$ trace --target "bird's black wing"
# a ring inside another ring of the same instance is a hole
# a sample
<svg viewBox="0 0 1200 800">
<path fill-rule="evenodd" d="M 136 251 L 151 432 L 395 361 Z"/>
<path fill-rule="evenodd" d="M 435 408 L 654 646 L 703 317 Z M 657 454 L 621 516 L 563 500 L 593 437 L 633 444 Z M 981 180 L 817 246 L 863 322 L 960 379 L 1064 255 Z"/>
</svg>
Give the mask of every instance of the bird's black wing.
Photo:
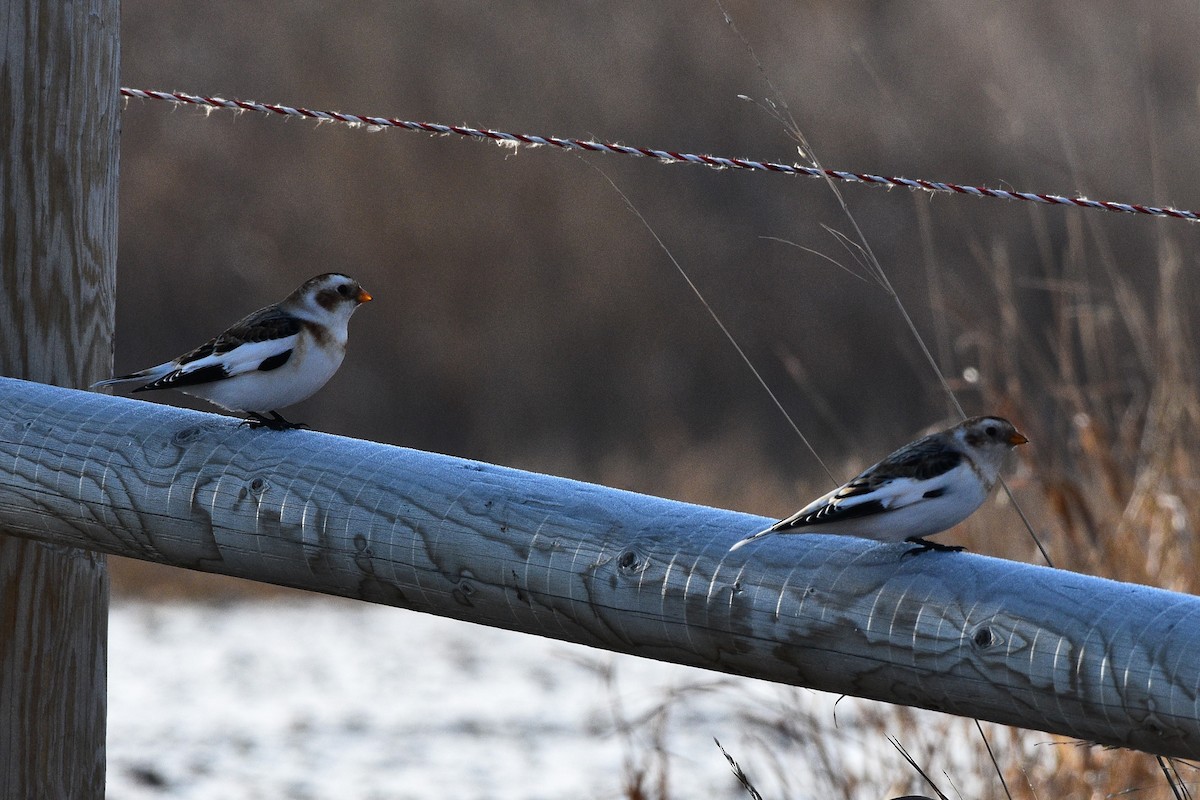
<svg viewBox="0 0 1200 800">
<path fill-rule="evenodd" d="M 958 449 L 947 446 L 944 437 L 934 434 L 905 445 L 852 480 L 836 493 L 835 499 L 848 498 L 874 491 L 887 482 L 900 478 L 915 480 L 929 480 L 950 471 L 962 463 L 964 456 Z"/>
<path fill-rule="evenodd" d="M 272 306 L 257 311 L 236 323 L 226 331 L 179 358 L 178 363 L 182 366 L 208 356 L 226 353 L 244 344 L 285 338 L 299 333 L 303 325 L 300 320 L 276 307 Z"/>
<path fill-rule="evenodd" d="M 843 486 L 811 503 L 792 516 L 777 523 L 771 530 L 781 531 L 845 520 L 869 517 L 886 511 L 894 505 L 900 486 L 888 492 L 888 485 L 898 480 L 911 481 L 931 480 L 951 470 L 960 464 L 964 458 L 962 453 L 947 445 L 944 437 L 934 434 L 906 445 L 866 470 Z"/>
<path fill-rule="evenodd" d="M 156 380 L 133 390 L 135 392 L 191 386 L 214 382 L 229 377 L 231 373 L 229 366 L 218 359 L 213 363 L 188 369 L 189 364 L 228 353 L 239 347 L 286 339 L 299 333 L 303 325 L 302 321 L 273 306 L 257 311 L 243 319 L 221 334 L 177 359 L 178 368 Z M 291 348 L 270 352 L 255 353 L 262 348 L 248 347 L 246 357 L 262 360 L 233 365 L 233 373 L 241 373 L 248 369 L 271 370 L 278 368 L 288 361 L 292 353 Z"/>
</svg>

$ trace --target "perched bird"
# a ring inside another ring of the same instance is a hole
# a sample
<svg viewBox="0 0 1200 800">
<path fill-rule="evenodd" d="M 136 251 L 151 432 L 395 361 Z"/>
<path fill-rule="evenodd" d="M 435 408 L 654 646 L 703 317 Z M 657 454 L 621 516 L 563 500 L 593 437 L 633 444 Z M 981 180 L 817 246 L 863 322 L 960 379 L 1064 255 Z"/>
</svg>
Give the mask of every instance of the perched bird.
<svg viewBox="0 0 1200 800">
<path fill-rule="evenodd" d="M 995 416 L 975 417 L 905 445 L 842 486 L 817 499 L 789 517 L 734 544 L 731 551 L 771 534 L 824 533 L 849 535 L 880 541 L 917 543 L 913 554 L 929 551 L 958 551 L 964 548 L 940 544 L 923 538 L 946 530 L 967 518 L 983 503 L 996 482 L 1005 456 L 1012 448 L 1029 440 L 1008 421 Z"/>
<path fill-rule="evenodd" d="M 373 299 L 355 280 L 343 274 L 329 273 L 311 278 L 280 302 L 253 312 L 210 341 L 168 362 L 126 375 L 98 382 L 90 388 L 140 382 L 133 392 L 173 388 L 209 401 L 227 410 L 249 414 L 250 419 L 244 422 L 253 428 L 264 426 L 277 431 L 302 427 L 283 418 L 276 409 L 304 400 L 321 388 L 339 368 L 345 355 L 349 319 L 358 306 Z"/>
</svg>

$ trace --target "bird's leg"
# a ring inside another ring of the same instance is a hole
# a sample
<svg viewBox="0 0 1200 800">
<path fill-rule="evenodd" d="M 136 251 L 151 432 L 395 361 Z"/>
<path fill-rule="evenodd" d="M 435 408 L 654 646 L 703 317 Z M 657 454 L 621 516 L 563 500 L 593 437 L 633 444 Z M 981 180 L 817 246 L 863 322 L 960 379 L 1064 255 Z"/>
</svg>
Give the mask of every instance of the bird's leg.
<svg viewBox="0 0 1200 800">
<path fill-rule="evenodd" d="M 966 549 L 962 546 L 948 545 L 928 540 L 918 536 L 912 536 L 904 540 L 907 542 L 919 545 L 905 552 L 902 557 L 916 556 L 926 552 L 936 551 L 937 552 L 960 552 Z"/>
<path fill-rule="evenodd" d="M 307 425 L 303 423 L 297 423 L 291 422 L 280 415 L 278 411 L 271 412 L 271 419 L 264 421 L 266 425 L 273 430 L 288 430 L 305 428 Z"/>
<path fill-rule="evenodd" d="M 246 425 L 252 429 L 256 429 L 262 427 L 266 427 L 271 430 L 279 431 L 304 428 L 308 426 L 303 423 L 294 423 L 287 420 L 276 411 L 271 411 L 269 417 L 256 412 L 247 412 L 251 418 L 243 420 L 241 424 Z"/>
</svg>

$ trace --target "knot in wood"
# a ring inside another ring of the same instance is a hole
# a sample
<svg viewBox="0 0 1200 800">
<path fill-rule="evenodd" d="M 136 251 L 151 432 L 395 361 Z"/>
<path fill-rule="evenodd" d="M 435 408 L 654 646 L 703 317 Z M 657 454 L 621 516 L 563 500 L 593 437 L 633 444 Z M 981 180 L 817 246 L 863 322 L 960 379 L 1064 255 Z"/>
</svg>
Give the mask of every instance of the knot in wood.
<svg viewBox="0 0 1200 800">
<path fill-rule="evenodd" d="M 639 553 L 632 549 L 627 549 L 620 554 L 617 559 L 617 565 L 619 570 L 623 572 L 639 572 L 644 570 L 649 562 Z"/>
<path fill-rule="evenodd" d="M 172 442 L 177 445 L 187 445 L 199 437 L 202 431 L 201 427 L 197 426 L 190 426 L 177 431 L 172 438 Z"/>
<path fill-rule="evenodd" d="M 475 576 L 468 570 L 464 570 L 460 575 L 459 579 L 452 593 L 452 595 L 458 604 L 469 607 L 473 606 L 471 598 L 476 592 L 476 588 L 471 580 Z"/>
<path fill-rule="evenodd" d="M 972 635 L 972 641 L 975 646 L 980 649 L 986 649 L 994 646 L 1000 643 L 1002 639 L 993 629 L 990 625 L 985 624 L 978 627 Z"/>
</svg>

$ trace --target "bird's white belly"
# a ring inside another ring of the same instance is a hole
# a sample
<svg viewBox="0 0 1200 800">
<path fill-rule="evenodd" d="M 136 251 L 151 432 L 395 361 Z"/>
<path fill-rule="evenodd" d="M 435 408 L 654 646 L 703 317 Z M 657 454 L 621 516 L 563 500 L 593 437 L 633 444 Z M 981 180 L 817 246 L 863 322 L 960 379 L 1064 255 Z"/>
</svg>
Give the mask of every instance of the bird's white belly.
<svg viewBox="0 0 1200 800">
<path fill-rule="evenodd" d="M 302 337 L 288 362 L 275 370 L 248 372 L 216 382 L 186 388 L 186 392 L 205 399 L 229 410 L 265 414 L 299 402 L 309 397 L 327 383 L 340 366 L 344 357 L 344 347 L 315 348 L 307 337 Z"/>
</svg>

